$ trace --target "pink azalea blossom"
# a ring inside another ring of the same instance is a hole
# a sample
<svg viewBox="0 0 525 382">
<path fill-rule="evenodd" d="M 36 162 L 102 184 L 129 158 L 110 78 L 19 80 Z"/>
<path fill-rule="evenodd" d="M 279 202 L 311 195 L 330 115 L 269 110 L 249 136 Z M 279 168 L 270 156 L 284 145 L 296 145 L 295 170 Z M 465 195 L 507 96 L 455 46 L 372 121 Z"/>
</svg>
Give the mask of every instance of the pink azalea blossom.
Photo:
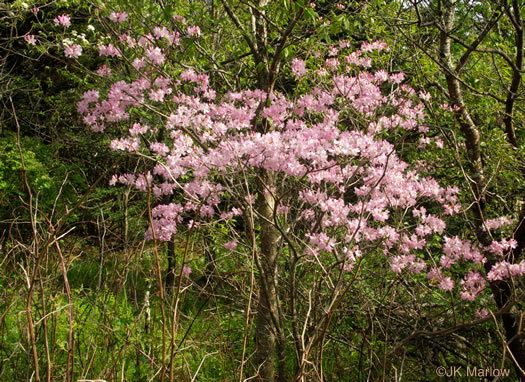
<svg viewBox="0 0 525 382">
<path fill-rule="evenodd" d="M 376 41 L 372 43 L 364 42 L 361 47 L 361 51 L 365 52 L 369 52 L 375 50 L 380 51 L 384 50 L 388 51 L 389 49 L 387 44 L 379 40 Z"/>
<path fill-rule="evenodd" d="M 169 38 L 171 34 L 167 28 L 165 27 L 159 28 L 161 27 L 154 27 L 154 35 L 157 39 L 164 38 Z"/>
<path fill-rule="evenodd" d="M 181 15 L 176 15 L 172 17 L 174 18 L 173 19 L 180 22 L 185 25 L 186 23 L 186 22 L 185 18 Z"/>
<path fill-rule="evenodd" d="M 71 58 L 79 58 L 82 53 L 82 49 L 80 45 L 76 44 L 71 44 L 73 45 L 66 45 L 64 51 L 65 56 Z"/>
<path fill-rule="evenodd" d="M 187 28 L 187 32 L 188 36 L 195 37 L 200 37 L 201 33 L 200 28 L 197 26 L 192 26 L 194 27 L 189 27 Z"/>
<path fill-rule="evenodd" d="M 476 309 L 475 314 L 477 317 L 481 319 L 487 317 L 489 313 L 487 309 L 485 308 L 480 309 L 482 310 Z"/>
<path fill-rule="evenodd" d="M 154 47 L 156 48 L 148 48 L 146 55 L 151 62 L 158 65 L 162 64 L 165 60 L 165 56 L 162 51 L 159 47 Z"/>
<path fill-rule="evenodd" d="M 292 59 L 291 66 L 293 74 L 296 78 L 300 78 L 304 76 L 307 72 L 306 65 L 305 61 L 302 60 L 297 58 L 293 58 L 295 59 Z"/>
<path fill-rule="evenodd" d="M 121 57 L 121 55 L 120 51 L 111 44 L 106 45 L 102 45 L 98 47 L 99 51 L 99 55 L 102 56 Z"/>
<path fill-rule="evenodd" d="M 57 26 L 61 25 L 67 29 L 71 24 L 71 20 L 69 15 L 65 14 L 59 16 L 54 19 L 54 24 Z"/>
<path fill-rule="evenodd" d="M 24 36 L 24 40 L 30 45 L 36 45 L 36 40 L 35 35 L 32 34 Z"/>
<path fill-rule="evenodd" d="M 144 58 L 141 59 L 137 58 L 132 62 L 132 65 L 137 71 L 145 67 L 146 66 L 146 62 Z"/>
<path fill-rule="evenodd" d="M 504 216 L 498 218 L 486 220 L 483 229 L 493 231 L 491 230 L 496 230 L 503 226 L 512 224 L 512 219 L 508 217 Z"/>
<path fill-rule="evenodd" d="M 111 21 L 121 24 L 125 22 L 126 21 L 128 17 L 127 13 L 123 12 L 112 12 L 109 17 Z"/>
<path fill-rule="evenodd" d="M 111 73 L 111 68 L 107 67 L 106 65 L 102 65 L 97 71 L 97 74 L 102 77 L 109 77 Z"/>
<path fill-rule="evenodd" d="M 441 279 L 439 286 L 441 290 L 446 291 L 452 291 L 454 287 L 454 281 L 449 277 L 445 277 Z"/>
<path fill-rule="evenodd" d="M 237 240 L 233 240 L 233 241 L 228 242 L 224 244 L 224 247 L 228 250 L 234 250 L 237 246 Z"/>
</svg>

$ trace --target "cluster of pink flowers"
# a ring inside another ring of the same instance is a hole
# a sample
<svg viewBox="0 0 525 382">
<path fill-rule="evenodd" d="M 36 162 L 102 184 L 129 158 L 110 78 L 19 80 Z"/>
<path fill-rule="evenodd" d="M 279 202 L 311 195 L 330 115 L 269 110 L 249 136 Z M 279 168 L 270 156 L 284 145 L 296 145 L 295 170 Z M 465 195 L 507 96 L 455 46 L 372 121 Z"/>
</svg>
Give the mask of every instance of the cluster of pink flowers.
<svg viewBox="0 0 525 382">
<path fill-rule="evenodd" d="M 392 271 L 396 273 L 400 273 L 406 269 L 414 273 L 421 273 L 426 267 L 426 263 L 420 259 L 416 259 L 416 255 L 404 255 L 402 256 L 395 256 L 391 258 L 391 267 Z"/>
<path fill-rule="evenodd" d="M 460 107 L 457 105 L 455 105 L 451 106 L 446 103 L 443 104 L 439 106 L 443 109 L 443 110 L 452 112 L 456 112 L 460 110 Z"/>
<path fill-rule="evenodd" d="M 478 271 L 486 261 L 482 251 L 469 240 L 445 236 L 439 265 L 428 266 L 423 250 L 434 235 L 444 235 L 446 226 L 441 216 L 458 212 L 457 187 L 442 187 L 434 179 L 420 175 L 397 155 L 394 145 L 382 138 L 384 131 L 399 129 L 414 131 L 426 143 L 423 105 L 416 101 L 416 92 L 402 83 L 405 74 L 380 71 L 373 74 L 361 70 L 372 62 L 365 53 L 389 49 L 382 41 L 363 45 L 361 50 L 344 56 L 331 56 L 327 74 L 309 91 L 293 99 L 276 92 L 268 94 L 260 89 L 232 92 L 217 100 L 207 76 L 192 69 L 185 70 L 176 78 L 165 78 L 159 67 L 167 58 L 159 39 L 173 37 L 173 32 L 163 28 L 154 29 L 154 36 L 141 36 L 136 40 L 145 53 L 132 62 L 138 72 L 135 80 L 114 82 L 103 99 L 94 91 L 86 92 L 77 106 L 86 123 L 96 131 L 102 131 L 107 123 L 126 122 L 130 127 L 127 135 L 111 141 L 112 149 L 130 152 L 144 152 L 157 159 L 152 174 L 116 176 L 111 184 L 122 183 L 144 191 L 150 186 L 157 198 L 180 190 L 187 201 L 183 204 L 158 205 L 153 211 L 153 223 L 145 236 L 167 241 L 176 233 L 185 212 L 194 215 L 193 226 L 210 219 L 230 220 L 250 209 L 255 201 L 254 190 L 243 182 L 234 181 L 242 174 L 250 174 L 262 169 L 279 174 L 284 188 L 267 191 L 282 196 L 275 214 L 287 221 L 298 219 L 305 221 L 305 230 L 300 239 L 306 253 L 322 258 L 326 254 L 337 259 L 342 269 L 349 272 L 370 248 L 380 249 L 388 258 L 393 272 L 426 273 L 429 280 L 435 281 L 442 291 L 454 291 L 454 266 L 459 263 L 469 271 L 460 283 L 462 299 L 472 301 L 482 292 L 486 283 Z M 130 121 L 129 109 L 151 104 L 161 109 L 166 139 L 162 142 L 155 141 L 155 131 L 137 120 Z M 524 275 L 525 265 L 499 262 L 488 275 L 489 281 Z M 357 113 L 366 121 L 360 128 L 343 129 L 345 110 Z M 305 62 L 295 57 L 291 63 L 292 72 L 298 79 L 308 74 Z M 253 121 L 259 112 L 272 126 L 271 131 L 263 132 L 255 128 Z M 220 211 L 220 201 L 235 195 L 234 210 Z M 120 51 L 110 45 L 99 48 L 101 55 L 120 56 Z M 515 242 L 499 240 L 491 251 L 511 249 Z M 486 221 L 487 229 L 498 227 L 507 221 Z M 233 251 L 239 242 L 230 239 L 223 247 Z M 187 33 L 191 36 L 201 35 L 198 27 L 189 27 Z M 347 65 L 361 68 L 359 74 L 349 75 Z M 390 94 L 385 95 L 380 87 L 389 82 Z M 286 191 L 291 184 L 298 191 L 291 195 Z M 422 207 L 422 203 L 433 206 L 433 214 Z M 416 224 L 406 225 L 399 219 L 409 219 Z"/>
<path fill-rule="evenodd" d="M 496 230 L 504 226 L 512 224 L 512 220 L 511 218 L 506 216 L 502 216 L 494 219 L 489 219 L 484 222 L 484 224 L 483 229 L 491 231 Z"/>
<path fill-rule="evenodd" d="M 475 314 L 478 318 L 482 319 L 488 316 L 488 310 L 485 308 L 480 309 L 476 309 Z"/>
<path fill-rule="evenodd" d="M 443 141 L 438 137 L 430 137 L 422 136 L 419 141 L 419 143 L 418 147 L 420 148 L 424 148 L 428 145 L 432 143 L 434 143 L 437 148 L 442 149 L 443 147 Z"/>
<path fill-rule="evenodd" d="M 228 242 L 224 244 L 224 247 L 228 250 L 233 250 L 237 247 L 238 243 L 237 240 L 233 240 L 233 241 Z"/>
<path fill-rule="evenodd" d="M 174 44 L 176 46 L 180 45 L 180 36 L 179 32 L 171 32 L 165 27 L 154 27 L 153 34 L 153 36 L 157 39 L 163 39 L 163 38 L 168 40 L 170 44 Z M 200 35 L 200 31 L 199 29 L 199 33 Z"/>
<path fill-rule="evenodd" d="M 491 244 L 487 249 L 490 252 L 497 255 L 502 256 L 508 251 L 517 247 L 517 243 L 515 239 L 511 238 L 512 239 L 503 238 L 499 241 L 494 240 Z"/>
<path fill-rule="evenodd" d="M 184 25 L 186 24 L 186 22 L 185 18 L 181 15 L 175 15 L 174 17 L 173 15 L 173 20 L 180 22 Z"/>
<path fill-rule="evenodd" d="M 147 58 L 154 64 L 158 65 L 162 64 L 165 60 L 165 56 L 161 48 L 157 47 L 151 47 L 147 49 L 146 54 Z"/>
<path fill-rule="evenodd" d="M 111 72 L 111 68 L 105 65 L 103 65 L 97 70 L 97 74 L 102 77 L 106 77 L 110 76 Z"/>
<path fill-rule="evenodd" d="M 444 255 L 440 259 L 440 264 L 445 269 L 449 269 L 452 265 L 461 260 L 465 260 L 477 264 L 483 264 L 486 262 L 486 258 L 482 254 L 478 247 L 474 245 L 468 240 L 462 240 L 456 236 L 452 238 L 445 236 L 444 240 L 443 251 Z"/>
<path fill-rule="evenodd" d="M 491 281 L 502 280 L 512 278 L 516 278 L 525 275 L 525 260 L 523 260 L 519 263 L 510 263 L 506 261 L 502 261 L 494 265 L 491 270 L 487 275 L 487 279 Z"/>
<path fill-rule="evenodd" d="M 187 27 L 187 32 L 188 36 L 195 37 L 200 37 L 201 33 L 200 28 L 197 26 Z"/>
<path fill-rule="evenodd" d="M 370 57 L 367 57 L 362 55 L 362 51 L 357 51 L 353 52 L 344 58 L 345 63 L 349 65 L 353 65 L 357 67 L 361 67 L 366 68 L 370 67 L 372 61 Z"/>
<path fill-rule="evenodd" d="M 121 24 L 125 22 L 127 20 L 128 16 L 128 14 L 124 12 L 112 12 L 109 17 L 111 21 Z"/>
<path fill-rule="evenodd" d="M 59 16 L 54 19 L 54 24 L 57 26 L 61 25 L 66 28 L 68 28 L 71 24 L 71 20 L 69 15 L 65 14 Z"/>
<path fill-rule="evenodd" d="M 307 72 L 306 65 L 305 61 L 302 60 L 297 58 L 293 58 L 291 64 L 292 72 L 296 78 L 300 78 L 304 76 Z"/>
<path fill-rule="evenodd" d="M 121 53 L 119 49 L 115 47 L 111 44 L 106 45 L 102 45 L 98 47 L 100 56 L 120 57 L 121 57 Z"/>
<path fill-rule="evenodd" d="M 184 211 L 184 207 L 178 203 L 171 203 L 166 205 L 159 205 L 152 210 L 152 215 L 156 222 L 154 229 L 157 240 L 168 241 L 177 231 L 177 224 L 182 223 L 182 215 Z M 153 233 L 150 227 L 146 233 L 146 238 L 152 238 Z"/>
<path fill-rule="evenodd" d="M 482 276 L 476 271 L 470 271 L 461 282 L 463 289 L 460 295 L 463 300 L 474 301 L 477 295 L 478 295 L 484 290 L 486 283 Z"/>
<path fill-rule="evenodd" d="M 77 59 L 76 58 L 80 57 L 82 53 L 82 49 L 80 45 L 76 44 L 72 44 L 70 45 L 65 45 L 64 53 L 66 57 L 73 58 Z"/>
<path fill-rule="evenodd" d="M 31 34 L 24 36 L 24 40 L 30 45 L 36 45 L 36 39 L 35 35 Z"/>
<path fill-rule="evenodd" d="M 376 42 L 370 43 L 364 42 L 361 47 L 361 51 L 366 52 L 370 52 L 374 50 L 376 50 L 379 52 L 384 50 L 388 52 L 389 48 L 387 44 L 379 40 L 375 41 Z"/>
</svg>

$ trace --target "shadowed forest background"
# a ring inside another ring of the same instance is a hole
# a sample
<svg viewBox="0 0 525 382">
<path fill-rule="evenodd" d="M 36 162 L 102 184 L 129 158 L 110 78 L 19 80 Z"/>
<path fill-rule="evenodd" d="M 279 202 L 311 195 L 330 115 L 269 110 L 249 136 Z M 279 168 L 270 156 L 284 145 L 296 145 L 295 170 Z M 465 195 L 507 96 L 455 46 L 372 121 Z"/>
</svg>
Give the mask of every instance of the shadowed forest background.
<svg viewBox="0 0 525 382">
<path fill-rule="evenodd" d="M 521 0 L 365 0 L 361 1 L 225 0 L 191 1 L 140 0 L 76 1 L 0 1 L 0 381 L 76 381 L 80 379 L 126 381 L 443 381 L 437 370 L 507 370 L 508 378 L 491 371 L 474 379 L 525 381 L 525 150 L 523 73 L 525 3 Z"/>
</svg>

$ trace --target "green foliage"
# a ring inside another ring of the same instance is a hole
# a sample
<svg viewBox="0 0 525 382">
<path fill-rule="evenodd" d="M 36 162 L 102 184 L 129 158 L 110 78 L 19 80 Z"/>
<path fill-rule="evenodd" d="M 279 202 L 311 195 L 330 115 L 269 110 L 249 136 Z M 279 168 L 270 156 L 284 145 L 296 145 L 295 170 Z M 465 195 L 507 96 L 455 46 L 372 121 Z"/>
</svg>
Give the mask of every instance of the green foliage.
<svg viewBox="0 0 525 382">
<path fill-rule="evenodd" d="M 25 168 L 25 174 L 34 197 L 38 199 L 42 210 L 51 211 L 56 202 L 57 211 L 63 211 L 68 199 L 73 198 L 78 190 L 82 188 L 84 184 L 82 177 L 76 174 L 73 168 L 58 161 L 53 155 L 48 145 L 43 144 L 39 137 L 24 137 L 21 141 L 22 152 Z M 14 215 L 21 218 L 28 219 L 26 203 L 27 203 L 27 191 L 23 180 L 24 173 L 16 141 L 16 135 L 7 132 L 4 137 L 0 137 L 0 207 L 4 220 Z M 62 193 L 62 199 L 57 201 L 56 197 Z"/>
</svg>

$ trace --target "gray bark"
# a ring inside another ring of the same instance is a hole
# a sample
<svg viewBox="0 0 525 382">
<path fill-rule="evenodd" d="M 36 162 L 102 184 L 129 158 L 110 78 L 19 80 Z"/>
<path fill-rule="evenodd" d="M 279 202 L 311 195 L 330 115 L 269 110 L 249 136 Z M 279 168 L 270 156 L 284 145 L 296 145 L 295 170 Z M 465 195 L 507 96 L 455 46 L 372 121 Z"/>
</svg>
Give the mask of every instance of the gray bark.
<svg viewBox="0 0 525 382">
<path fill-rule="evenodd" d="M 260 221 L 259 285 L 259 300 L 256 323 L 256 343 L 255 364 L 258 370 L 257 374 L 262 382 L 273 382 L 275 378 L 276 340 L 276 327 L 278 316 L 276 282 L 277 258 L 277 250 L 276 245 L 278 237 L 276 230 L 272 222 L 275 203 L 274 197 L 265 191 L 275 183 L 274 175 L 266 171 L 262 171 L 258 183 L 258 197 L 256 208 Z"/>
</svg>

